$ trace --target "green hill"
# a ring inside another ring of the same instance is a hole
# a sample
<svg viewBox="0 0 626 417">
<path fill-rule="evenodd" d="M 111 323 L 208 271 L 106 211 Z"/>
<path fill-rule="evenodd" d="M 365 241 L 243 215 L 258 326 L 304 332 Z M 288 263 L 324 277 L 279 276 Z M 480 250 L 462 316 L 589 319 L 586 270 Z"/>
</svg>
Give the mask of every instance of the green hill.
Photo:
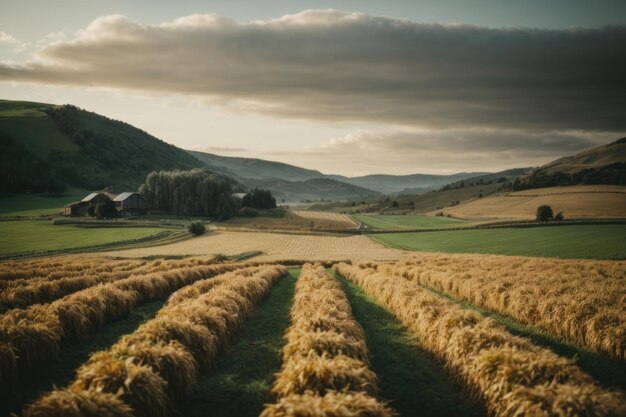
<svg viewBox="0 0 626 417">
<path fill-rule="evenodd" d="M 126 123 L 118 121 L 68 105 L 61 106 L 39 103 L 0 100 L 0 190 L 0 194 L 51 192 L 64 191 L 68 186 L 86 189 L 97 189 L 109 186 L 119 189 L 135 190 L 145 179 L 147 174 L 154 170 L 193 169 L 205 166 L 201 162 L 186 152 Z"/>
</svg>

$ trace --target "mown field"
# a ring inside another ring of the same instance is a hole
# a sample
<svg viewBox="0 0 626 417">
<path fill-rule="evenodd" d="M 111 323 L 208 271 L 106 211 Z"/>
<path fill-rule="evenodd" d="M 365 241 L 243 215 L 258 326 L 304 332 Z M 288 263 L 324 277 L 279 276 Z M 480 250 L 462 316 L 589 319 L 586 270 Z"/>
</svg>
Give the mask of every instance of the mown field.
<svg viewBox="0 0 626 417">
<path fill-rule="evenodd" d="M 127 242 L 134 242 L 158 237 L 170 232 L 160 228 L 141 227 L 105 228 L 82 228 L 71 226 L 53 225 L 51 221 L 23 221 L 0 221 L 0 256 L 4 255 L 86 248 Z"/>
<path fill-rule="evenodd" d="M 445 207 L 442 211 L 446 214 L 461 218 L 518 219 L 535 219 L 536 209 L 541 205 L 550 205 L 555 213 L 562 211 L 567 219 L 580 218 L 587 219 L 610 218 L 626 218 L 626 186 L 606 185 L 579 185 L 564 187 L 553 187 L 512 192 L 503 195 L 491 196 L 475 200 L 452 207 Z"/>
<path fill-rule="evenodd" d="M 468 226 L 475 224 L 470 222 L 453 218 L 419 215 L 373 215 L 357 214 L 352 216 L 365 225 L 373 229 L 393 230 L 414 229 L 421 229 L 452 228 Z"/>
<path fill-rule="evenodd" d="M 614 225 L 587 225 L 492 229 L 406 233 L 390 233 L 371 235 L 371 239 L 399 249 L 426 252 L 474 253 L 567 258 L 616 259 L 626 259 L 626 225 L 618 224 Z"/>
<path fill-rule="evenodd" d="M 0 306 L 0 413 L 28 416 L 200 416 L 209 414 L 219 416 L 409 416 L 418 415 L 457 416 L 621 416 L 626 407 L 625 306 L 618 301 L 626 298 L 625 262 L 541 259 L 502 256 L 433 254 L 389 262 L 337 263 L 331 270 L 311 263 L 291 270 L 279 265 L 221 262 L 217 259 L 158 260 L 60 257 L 0 262 Z"/>
</svg>

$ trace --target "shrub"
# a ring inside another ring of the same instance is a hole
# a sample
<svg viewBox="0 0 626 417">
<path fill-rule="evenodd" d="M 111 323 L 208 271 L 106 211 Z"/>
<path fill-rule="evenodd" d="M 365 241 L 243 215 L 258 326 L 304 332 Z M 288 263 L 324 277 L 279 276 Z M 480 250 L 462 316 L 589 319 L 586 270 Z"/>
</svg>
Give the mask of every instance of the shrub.
<svg viewBox="0 0 626 417">
<path fill-rule="evenodd" d="M 562 221 L 564 220 L 564 216 L 563 212 L 559 212 L 554 216 L 554 220 L 557 221 Z"/>
<path fill-rule="evenodd" d="M 203 222 L 197 221 L 198 222 L 193 222 L 188 224 L 187 226 L 187 230 L 192 234 L 195 236 L 198 236 L 204 234 L 206 230 L 206 226 Z"/>
</svg>

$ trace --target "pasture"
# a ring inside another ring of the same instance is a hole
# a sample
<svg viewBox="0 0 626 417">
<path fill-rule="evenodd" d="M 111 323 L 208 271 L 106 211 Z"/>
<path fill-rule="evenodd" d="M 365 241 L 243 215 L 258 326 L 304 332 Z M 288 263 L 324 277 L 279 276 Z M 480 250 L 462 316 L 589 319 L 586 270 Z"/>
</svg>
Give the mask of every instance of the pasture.
<svg viewBox="0 0 626 417">
<path fill-rule="evenodd" d="M 626 296 L 623 280 L 626 263 L 616 261 L 543 259 L 486 255 L 429 254 L 403 258 L 399 261 L 338 263 L 330 270 L 311 264 L 289 270 L 279 265 L 221 262 L 216 259 L 162 260 L 112 259 L 99 256 L 43 258 L 0 263 L 0 284 L 6 294 L 30 293 L 30 302 L 22 296 L 3 301 L 21 303 L 0 315 L 0 344 L 3 368 L 0 381 L 3 412 L 14 412 L 26 417 L 67 415 L 168 416 L 234 415 L 267 417 L 293 415 L 374 416 L 411 416 L 418 407 L 425 415 L 456 416 L 509 415 L 508 409 L 528 416 L 547 406 L 556 415 L 601 417 L 620 414 L 626 397 L 623 306 L 616 302 Z M 56 282 L 59 292 L 51 295 L 48 288 Z M 575 317 L 579 326 L 568 326 L 570 317 Z M 595 326 L 601 319 L 611 326 Z M 505 287 L 509 298 L 500 297 Z"/>
<path fill-rule="evenodd" d="M 522 228 L 512 228 L 406 233 L 390 233 L 371 235 L 374 240 L 395 248 L 423 252 L 473 253 L 530 256 L 571 258 L 612 259 L 626 259 L 626 225 L 619 224 L 615 225 L 576 225 Z"/>
<path fill-rule="evenodd" d="M 0 241 L 0 256 L 5 255 L 66 250 L 84 248 L 84 249 L 109 245 L 133 243 L 162 237 L 172 232 L 156 227 L 92 228 L 83 228 L 61 225 L 54 225 L 49 221 L 21 220 L 23 221 L 0 221 L 0 233 L 3 237 Z"/>
</svg>

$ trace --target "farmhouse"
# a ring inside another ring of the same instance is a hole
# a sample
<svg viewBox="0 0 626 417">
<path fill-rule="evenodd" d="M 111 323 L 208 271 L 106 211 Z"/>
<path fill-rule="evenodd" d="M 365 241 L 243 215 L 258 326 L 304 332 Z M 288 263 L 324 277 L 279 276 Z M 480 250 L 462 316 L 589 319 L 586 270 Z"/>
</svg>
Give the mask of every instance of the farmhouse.
<svg viewBox="0 0 626 417">
<path fill-rule="evenodd" d="M 92 215 L 96 205 L 101 202 L 109 200 L 113 201 L 117 210 L 120 215 L 127 216 L 146 214 L 146 206 L 144 198 L 139 194 L 135 192 L 124 192 L 120 194 L 116 194 L 111 186 L 104 189 L 92 192 L 80 201 L 71 203 L 64 207 L 64 215 L 74 217 L 78 217 Z"/>
</svg>

